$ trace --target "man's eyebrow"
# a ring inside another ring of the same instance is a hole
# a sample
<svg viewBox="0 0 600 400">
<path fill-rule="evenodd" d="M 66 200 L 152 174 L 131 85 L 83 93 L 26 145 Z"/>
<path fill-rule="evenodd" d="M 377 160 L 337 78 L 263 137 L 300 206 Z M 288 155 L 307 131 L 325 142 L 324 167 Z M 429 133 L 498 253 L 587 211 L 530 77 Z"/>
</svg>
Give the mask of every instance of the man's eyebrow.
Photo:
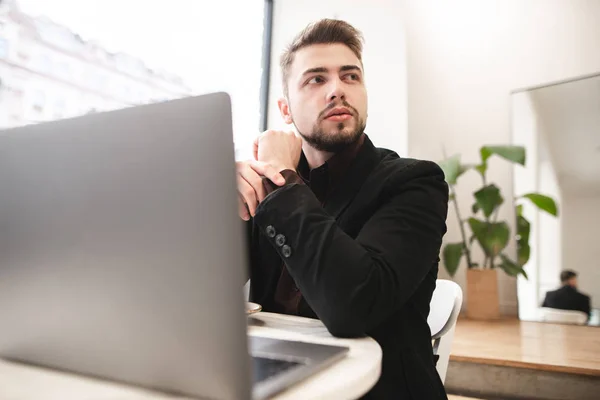
<svg viewBox="0 0 600 400">
<path fill-rule="evenodd" d="M 306 70 L 302 75 L 303 76 L 314 73 L 326 73 L 330 71 L 327 68 L 323 67 L 314 67 L 316 68 L 311 68 Z M 361 68 L 359 66 L 355 65 L 344 65 L 339 68 L 340 72 L 351 71 L 357 71 L 362 72 Z"/>
<path fill-rule="evenodd" d="M 363 72 L 362 71 L 360 67 L 356 65 L 345 65 L 340 68 L 340 71 L 348 71 L 357 70 L 361 72 Z"/>
<path fill-rule="evenodd" d="M 303 72 L 302 76 L 303 76 L 314 73 L 326 73 L 328 72 L 327 68 L 323 67 L 318 67 L 314 68 L 310 68 Z"/>
</svg>

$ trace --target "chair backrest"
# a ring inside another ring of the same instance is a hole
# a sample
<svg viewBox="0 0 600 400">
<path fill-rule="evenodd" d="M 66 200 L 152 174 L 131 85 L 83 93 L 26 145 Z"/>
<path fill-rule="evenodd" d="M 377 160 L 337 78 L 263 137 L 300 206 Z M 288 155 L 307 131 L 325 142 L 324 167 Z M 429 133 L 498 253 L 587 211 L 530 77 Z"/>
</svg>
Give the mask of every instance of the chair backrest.
<svg viewBox="0 0 600 400">
<path fill-rule="evenodd" d="M 450 352 L 456 324 L 462 305 L 462 290 L 459 285 L 452 281 L 438 279 L 432 297 L 430 304 L 430 312 L 428 318 L 428 322 L 431 332 L 433 344 L 433 352 L 436 359 L 436 369 L 442 381 L 444 383 L 449 362 Z"/>
<path fill-rule="evenodd" d="M 540 308 L 541 320 L 545 322 L 550 322 L 559 323 L 580 325 L 584 325 L 587 323 L 588 317 L 586 313 L 579 311 L 567 310 L 563 310 L 543 307 Z"/>
<path fill-rule="evenodd" d="M 427 321 L 430 327 L 432 338 L 434 340 L 441 337 L 445 334 L 455 325 L 462 306 L 462 290 L 458 284 L 449 280 L 437 279 L 436 286 L 430 304 L 430 312 Z"/>
</svg>

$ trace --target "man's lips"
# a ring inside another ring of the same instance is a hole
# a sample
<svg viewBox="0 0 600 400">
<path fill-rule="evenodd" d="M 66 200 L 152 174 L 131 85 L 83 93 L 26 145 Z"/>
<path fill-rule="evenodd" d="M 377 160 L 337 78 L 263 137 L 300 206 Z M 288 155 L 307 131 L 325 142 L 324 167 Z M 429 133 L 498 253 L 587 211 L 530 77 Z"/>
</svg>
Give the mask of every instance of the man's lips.
<svg viewBox="0 0 600 400">
<path fill-rule="evenodd" d="M 344 114 L 335 114 L 330 116 L 326 118 L 326 120 L 333 121 L 344 121 L 352 118 L 352 114 L 346 113 Z"/>
<path fill-rule="evenodd" d="M 335 121 L 341 121 L 349 119 L 353 116 L 349 109 L 348 109 L 344 107 L 337 107 L 332 110 L 326 115 L 325 119 Z"/>
</svg>

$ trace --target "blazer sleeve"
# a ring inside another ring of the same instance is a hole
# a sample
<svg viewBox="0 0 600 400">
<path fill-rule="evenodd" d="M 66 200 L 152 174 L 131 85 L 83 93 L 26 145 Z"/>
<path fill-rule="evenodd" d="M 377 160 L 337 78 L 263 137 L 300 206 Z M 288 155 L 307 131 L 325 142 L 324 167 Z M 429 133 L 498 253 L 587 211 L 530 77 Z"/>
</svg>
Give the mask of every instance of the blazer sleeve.
<svg viewBox="0 0 600 400">
<path fill-rule="evenodd" d="M 255 225 L 252 218 L 248 221 L 243 223 L 244 224 L 245 246 L 247 250 L 247 254 L 246 256 L 249 261 L 253 259 L 253 250 L 257 251 L 253 245 L 253 237 L 257 234 L 255 231 Z M 284 178 L 286 185 L 297 184 L 305 185 L 305 183 L 295 170 L 284 170 L 280 172 Z M 279 187 L 266 178 L 262 178 L 262 182 L 265 193 L 270 194 L 279 188 Z M 245 282 L 246 284 L 253 274 L 251 270 L 255 265 L 251 262 L 248 262 L 248 267 L 245 272 Z"/>
<path fill-rule="evenodd" d="M 547 292 L 545 296 L 542 304 L 541 307 L 549 307 L 548 298 L 549 296 Z"/>
<path fill-rule="evenodd" d="M 334 218 L 327 214 L 308 186 L 300 184 L 286 185 L 269 194 L 258 207 L 255 222 L 281 256 L 300 290 L 319 318 L 333 335 L 345 337 L 361 336 L 379 324 L 406 303 L 438 259 L 443 236 L 446 231 L 445 223 L 448 205 L 448 190 L 442 170 L 432 162 L 416 161 L 389 180 L 391 195 L 363 226 L 355 240 L 339 228 Z"/>
<path fill-rule="evenodd" d="M 584 312 L 588 315 L 588 320 L 591 316 L 591 300 L 589 296 L 585 295 L 584 294 L 583 301 L 583 308 Z"/>
</svg>

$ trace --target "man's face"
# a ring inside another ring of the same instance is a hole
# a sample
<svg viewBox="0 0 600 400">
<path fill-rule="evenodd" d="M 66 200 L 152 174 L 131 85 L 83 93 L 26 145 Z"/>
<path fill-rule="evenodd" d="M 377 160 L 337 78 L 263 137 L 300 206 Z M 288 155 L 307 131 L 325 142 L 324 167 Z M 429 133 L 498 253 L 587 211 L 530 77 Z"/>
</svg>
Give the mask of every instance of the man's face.
<svg viewBox="0 0 600 400">
<path fill-rule="evenodd" d="M 577 277 L 573 277 L 569 279 L 568 282 L 569 285 L 575 288 L 577 288 L 578 283 L 577 281 Z"/>
<path fill-rule="evenodd" d="M 296 52 L 288 76 L 288 95 L 286 99 L 280 99 L 279 106 L 286 123 L 294 123 L 299 134 L 313 147 L 321 151 L 337 152 L 360 137 L 365 128 L 367 113 L 367 94 L 363 79 L 362 63 L 348 47 L 342 44 L 323 44 L 308 46 Z"/>
</svg>

